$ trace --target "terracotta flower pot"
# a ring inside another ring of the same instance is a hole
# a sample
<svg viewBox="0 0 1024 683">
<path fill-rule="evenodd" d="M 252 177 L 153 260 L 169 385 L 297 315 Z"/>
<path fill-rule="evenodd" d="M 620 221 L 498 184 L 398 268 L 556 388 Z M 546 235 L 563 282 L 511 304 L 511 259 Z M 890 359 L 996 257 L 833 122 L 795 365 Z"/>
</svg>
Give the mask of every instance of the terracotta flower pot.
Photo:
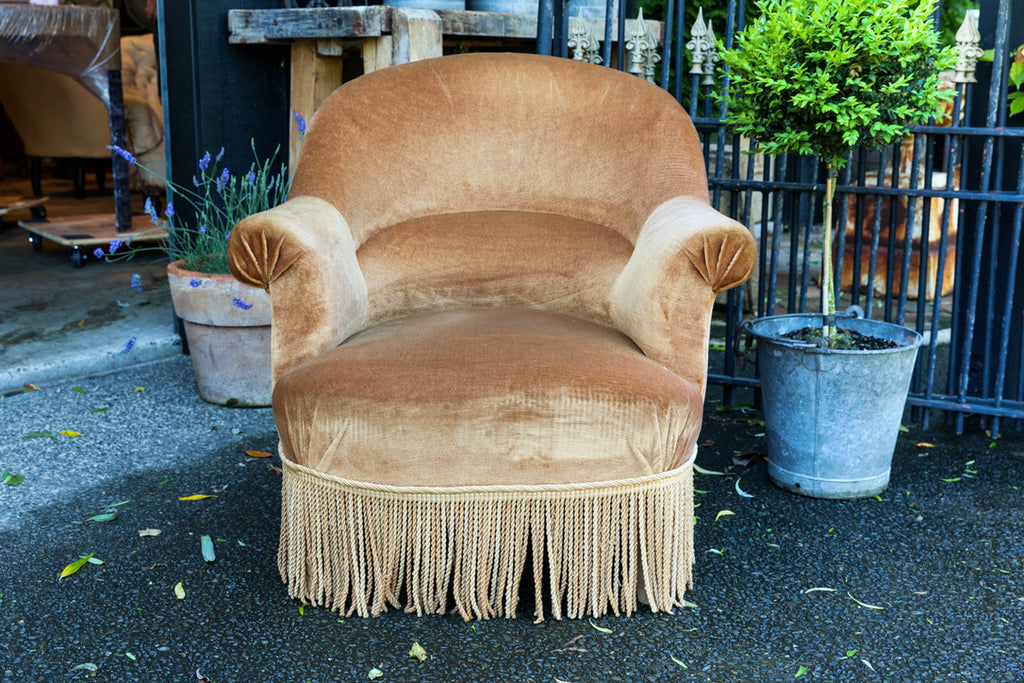
<svg viewBox="0 0 1024 683">
<path fill-rule="evenodd" d="M 182 260 L 168 264 L 168 280 L 176 314 L 183 320 L 200 396 L 207 402 L 229 406 L 268 406 L 271 402 L 271 379 L 270 336 L 271 308 L 267 292 L 238 282 L 229 274 L 212 274 L 192 272 L 184 269 Z"/>
</svg>

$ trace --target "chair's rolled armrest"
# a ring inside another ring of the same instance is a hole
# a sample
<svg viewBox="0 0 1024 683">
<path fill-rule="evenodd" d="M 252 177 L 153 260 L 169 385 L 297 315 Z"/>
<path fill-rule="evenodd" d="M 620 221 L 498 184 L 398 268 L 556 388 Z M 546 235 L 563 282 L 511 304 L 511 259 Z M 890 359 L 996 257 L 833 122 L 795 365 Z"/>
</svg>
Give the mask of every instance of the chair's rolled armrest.
<svg viewBox="0 0 1024 683">
<path fill-rule="evenodd" d="M 710 321 L 716 293 L 740 284 L 750 277 L 756 258 L 755 243 L 748 230 L 741 224 L 719 213 L 703 200 L 692 197 L 678 197 L 661 204 L 648 218 L 639 235 L 632 255 L 613 288 L 611 311 L 615 324 L 634 340 L 645 354 L 705 389 Z"/>
<path fill-rule="evenodd" d="M 367 311 L 367 288 L 355 256 L 356 248 L 348 223 L 332 204 L 314 197 L 296 197 L 277 207 L 246 218 L 233 229 L 228 246 L 228 259 L 232 274 L 243 283 L 269 290 L 272 310 L 272 360 L 274 380 L 306 359 L 333 347 L 365 326 Z"/>
</svg>

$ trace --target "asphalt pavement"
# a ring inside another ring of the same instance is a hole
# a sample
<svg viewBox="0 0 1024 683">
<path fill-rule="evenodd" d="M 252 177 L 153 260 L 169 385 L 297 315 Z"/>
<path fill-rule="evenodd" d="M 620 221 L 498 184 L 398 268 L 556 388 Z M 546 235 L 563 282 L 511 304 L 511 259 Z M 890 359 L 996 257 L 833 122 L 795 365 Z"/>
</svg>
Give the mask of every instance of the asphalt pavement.
<svg viewBox="0 0 1024 683">
<path fill-rule="evenodd" d="M 341 615 L 290 600 L 276 570 L 280 475 L 276 457 L 253 457 L 244 451 L 275 452 L 277 439 L 269 409 L 232 409 L 205 404 L 197 397 L 188 358 L 178 357 L 0 398 L 0 471 L 25 478 L 18 486 L 0 485 L 0 680 L 20 683 L 74 680 L 176 682 L 197 681 L 197 671 L 215 683 L 270 681 L 402 681 L 1024 681 L 1024 437 L 1009 424 L 994 443 L 974 420 L 966 436 L 912 427 L 899 439 L 891 487 L 877 499 L 823 502 L 786 493 L 768 483 L 763 460 L 743 467 L 733 455 L 763 449 L 762 427 L 755 412 L 709 408 L 697 463 L 711 473 L 697 476 L 696 579 L 690 606 L 674 613 L 534 623 L 527 593 L 518 619 L 464 623 L 457 615 L 420 617 L 393 611 L 371 620 Z M 202 536 L 209 536 L 216 560 L 208 563 L 202 553 Z M 63 568 L 91 555 L 77 572 L 59 580 Z M 423 662 L 409 655 L 415 642 L 427 653 Z"/>
</svg>

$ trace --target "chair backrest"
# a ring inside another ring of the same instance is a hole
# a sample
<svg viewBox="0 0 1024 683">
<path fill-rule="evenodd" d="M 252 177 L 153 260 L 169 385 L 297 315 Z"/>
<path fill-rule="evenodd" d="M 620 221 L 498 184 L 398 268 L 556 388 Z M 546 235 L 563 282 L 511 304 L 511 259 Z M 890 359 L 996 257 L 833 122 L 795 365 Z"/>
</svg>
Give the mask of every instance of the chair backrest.
<svg viewBox="0 0 1024 683">
<path fill-rule="evenodd" d="M 664 200 L 685 194 L 707 199 L 707 180 L 698 138 L 687 113 L 668 93 L 641 79 L 607 68 L 564 59 L 522 54 L 466 54 L 410 63 L 368 74 L 343 85 L 323 104 L 309 124 L 292 187 L 292 196 L 312 195 L 334 204 L 348 221 L 357 245 L 395 223 L 432 215 L 476 211 L 513 210 L 563 215 L 609 227 L 632 244 L 647 215 Z"/>
<path fill-rule="evenodd" d="M 77 80 L 69 75 L 23 63 L 0 61 L 0 100 L 19 135 L 29 156 L 64 158 L 110 158 L 110 132 L 107 109 L 100 99 Z"/>
</svg>

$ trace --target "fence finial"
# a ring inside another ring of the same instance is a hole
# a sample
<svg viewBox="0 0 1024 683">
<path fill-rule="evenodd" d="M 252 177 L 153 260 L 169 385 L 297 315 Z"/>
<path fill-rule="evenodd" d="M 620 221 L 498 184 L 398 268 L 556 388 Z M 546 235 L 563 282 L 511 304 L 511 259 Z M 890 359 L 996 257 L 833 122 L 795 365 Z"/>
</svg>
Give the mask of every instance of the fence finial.
<svg viewBox="0 0 1024 683">
<path fill-rule="evenodd" d="M 703 85 L 715 85 L 714 75 L 717 65 L 720 59 L 715 37 L 710 19 L 708 20 L 706 30 L 706 52 L 704 60 L 703 69 L 704 77 L 702 81 Z"/>
<path fill-rule="evenodd" d="M 691 51 L 691 59 L 692 65 L 690 71 L 691 75 L 699 75 L 705 72 L 703 66 L 708 49 L 707 32 L 707 28 L 704 23 L 702 7 L 699 7 L 697 17 L 691 29 L 691 38 L 686 44 L 686 48 Z"/>
<path fill-rule="evenodd" d="M 597 64 L 601 64 L 603 60 L 599 53 L 600 43 L 596 37 L 590 24 L 584 19 L 582 6 L 579 12 L 579 16 L 573 20 L 567 47 L 573 50 L 573 60 Z"/>
<path fill-rule="evenodd" d="M 981 37 L 978 28 L 979 10 L 968 9 L 965 13 L 964 21 L 955 34 L 955 49 L 958 55 L 953 81 L 957 83 L 973 83 L 977 82 L 975 74 L 977 61 L 983 55 L 983 51 L 980 47 L 980 41 Z"/>
<path fill-rule="evenodd" d="M 633 27 L 630 39 L 626 44 L 626 48 L 630 53 L 630 61 L 629 72 L 638 75 L 642 75 L 649 81 L 653 82 L 655 65 L 662 59 L 658 51 L 658 41 L 654 34 L 643 17 L 643 11 L 641 7 Z"/>
</svg>

